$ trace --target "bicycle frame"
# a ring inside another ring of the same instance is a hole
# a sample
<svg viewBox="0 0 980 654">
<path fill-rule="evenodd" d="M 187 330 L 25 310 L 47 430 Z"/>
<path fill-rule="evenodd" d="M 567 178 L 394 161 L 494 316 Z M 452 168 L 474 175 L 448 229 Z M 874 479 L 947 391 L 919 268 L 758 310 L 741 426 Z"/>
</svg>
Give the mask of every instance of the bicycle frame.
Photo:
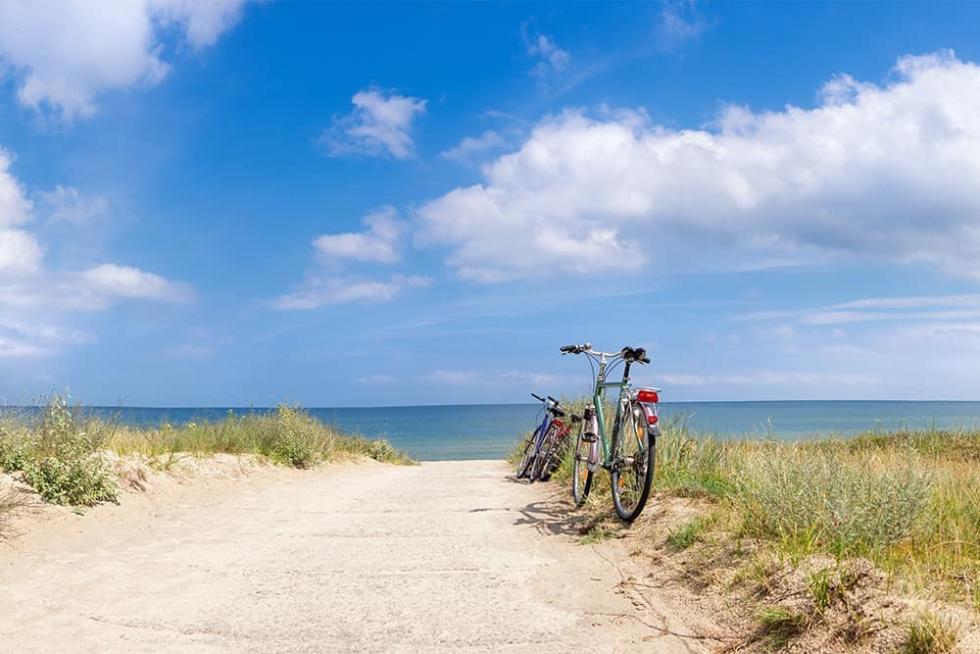
<svg viewBox="0 0 980 654">
<path fill-rule="evenodd" d="M 607 389 L 619 389 L 616 405 L 616 413 L 612 425 L 619 424 L 623 405 L 622 398 L 629 388 L 630 361 L 626 363 L 623 372 L 623 376 L 620 381 L 610 382 L 606 380 L 606 371 L 608 363 L 606 355 L 602 354 L 599 358 L 599 367 L 593 392 L 593 405 L 596 419 L 598 440 L 601 445 L 602 451 L 601 465 L 607 469 L 612 465 L 611 439 L 607 435 L 604 404 L 603 400 Z"/>
<path fill-rule="evenodd" d="M 539 453 L 544 438 L 551 424 L 554 419 L 549 411 L 545 410 L 543 419 L 541 423 L 537 428 L 535 432 L 535 439 L 534 452 L 535 454 Z"/>
</svg>

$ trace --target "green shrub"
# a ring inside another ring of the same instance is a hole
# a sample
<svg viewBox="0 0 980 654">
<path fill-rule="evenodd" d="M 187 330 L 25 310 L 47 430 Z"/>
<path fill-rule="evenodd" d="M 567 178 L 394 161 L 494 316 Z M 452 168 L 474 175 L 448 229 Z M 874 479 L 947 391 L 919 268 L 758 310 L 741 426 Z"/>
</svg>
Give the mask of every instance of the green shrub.
<svg viewBox="0 0 980 654">
<path fill-rule="evenodd" d="M 108 435 L 109 425 L 99 421 L 78 419 L 64 398 L 56 395 L 45 406 L 34 424 L 16 429 L 7 428 L 0 446 L 0 462 L 6 470 L 22 470 L 26 481 L 49 503 L 89 506 L 104 501 L 115 501 L 116 489 L 111 472 L 99 453 Z"/>
<path fill-rule="evenodd" d="M 66 458 L 48 457 L 30 462 L 23 468 L 24 480 L 36 490 L 44 500 L 56 504 L 80 506 L 91 506 L 100 502 L 116 500 L 116 487 L 109 469 L 96 455 L 90 457 L 76 458 Z"/>
<path fill-rule="evenodd" d="M 305 468 L 314 464 L 319 456 L 324 454 L 324 443 L 318 430 L 319 424 L 306 413 L 297 408 L 281 405 L 276 410 L 275 419 L 269 422 L 264 453 L 279 463 L 298 468 Z"/>
<path fill-rule="evenodd" d="M 745 530 L 750 534 L 775 539 L 799 549 L 801 554 L 817 551 L 826 551 L 839 557 L 848 556 L 877 555 L 910 533 L 926 507 L 929 497 L 929 479 L 910 464 L 892 460 L 880 467 L 872 457 L 843 458 L 834 451 L 790 446 L 774 446 L 749 456 L 739 470 L 739 488 L 733 500 L 741 511 Z"/>
</svg>

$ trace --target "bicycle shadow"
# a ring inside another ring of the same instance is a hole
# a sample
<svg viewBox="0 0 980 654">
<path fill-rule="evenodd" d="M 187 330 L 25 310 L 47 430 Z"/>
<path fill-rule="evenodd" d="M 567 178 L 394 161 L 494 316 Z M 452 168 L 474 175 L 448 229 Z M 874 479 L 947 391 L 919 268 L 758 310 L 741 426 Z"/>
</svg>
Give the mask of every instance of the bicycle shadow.
<svg viewBox="0 0 980 654">
<path fill-rule="evenodd" d="M 550 535 L 583 536 L 589 533 L 596 523 L 596 519 L 576 510 L 572 502 L 565 497 L 563 493 L 555 492 L 547 498 L 529 503 L 516 511 L 521 515 L 515 521 L 514 525 L 521 525 L 532 526 L 541 533 Z"/>
</svg>

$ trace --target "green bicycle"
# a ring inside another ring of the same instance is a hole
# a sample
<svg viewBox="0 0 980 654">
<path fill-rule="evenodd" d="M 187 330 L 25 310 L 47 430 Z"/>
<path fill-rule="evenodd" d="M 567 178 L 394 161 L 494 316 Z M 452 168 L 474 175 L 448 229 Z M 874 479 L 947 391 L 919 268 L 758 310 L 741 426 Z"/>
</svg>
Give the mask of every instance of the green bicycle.
<svg viewBox="0 0 980 654">
<path fill-rule="evenodd" d="M 642 511 L 650 493 L 654 473 L 656 440 L 659 435 L 658 418 L 659 389 L 649 388 L 633 389 L 630 384 L 630 370 L 633 363 L 646 364 L 650 362 L 643 348 L 624 347 L 618 354 L 594 351 L 590 343 L 561 347 L 562 354 L 585 354 L 588 358 L 593 372 L 594 386 L 592 403 L 585 409 L 575 450 L 573 484 L 573 497 L 576 504 L 582 505 L 591 490 L 594 475 L 600 466 L 609 471 L 614 505 L 617 515 L 626 522 L 632 522 Z M 608 439 L 603 404 L 606 389 L 618 389 L 619 393 L 611 433 Z M 607 382 L 607 375 L 620 365 L 624 365 L 622 380 Z"/>
</svg>

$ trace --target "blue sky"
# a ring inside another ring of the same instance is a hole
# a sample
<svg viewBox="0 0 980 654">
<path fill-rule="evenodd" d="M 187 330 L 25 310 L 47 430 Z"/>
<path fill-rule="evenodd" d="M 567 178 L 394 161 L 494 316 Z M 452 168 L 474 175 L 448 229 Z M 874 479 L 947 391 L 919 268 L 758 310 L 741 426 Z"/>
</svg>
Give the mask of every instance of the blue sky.
<svg viewBox="0 0 980 654">
<path fill-rule="evenodd" d="M 664 399 L 980 399 L 980 49 L 978 4 L 628 3 L 410 4 L 146 0 L 118 4 L 109 20 L 82 2 L 11 2 L 0 4 L 0 400 L 15 404 L 60 389 L 85 402 L 136 405 L 266 405 L 288 400 L 312 406 L 524 401 L 529 391 L 577 394 L 589 384 L 586 362 L 558 355 L 558 345 L 588 340 L 605 349 L 643 344 L 654 360 L 638 379 L 665 388 Z"/>
</svg>

